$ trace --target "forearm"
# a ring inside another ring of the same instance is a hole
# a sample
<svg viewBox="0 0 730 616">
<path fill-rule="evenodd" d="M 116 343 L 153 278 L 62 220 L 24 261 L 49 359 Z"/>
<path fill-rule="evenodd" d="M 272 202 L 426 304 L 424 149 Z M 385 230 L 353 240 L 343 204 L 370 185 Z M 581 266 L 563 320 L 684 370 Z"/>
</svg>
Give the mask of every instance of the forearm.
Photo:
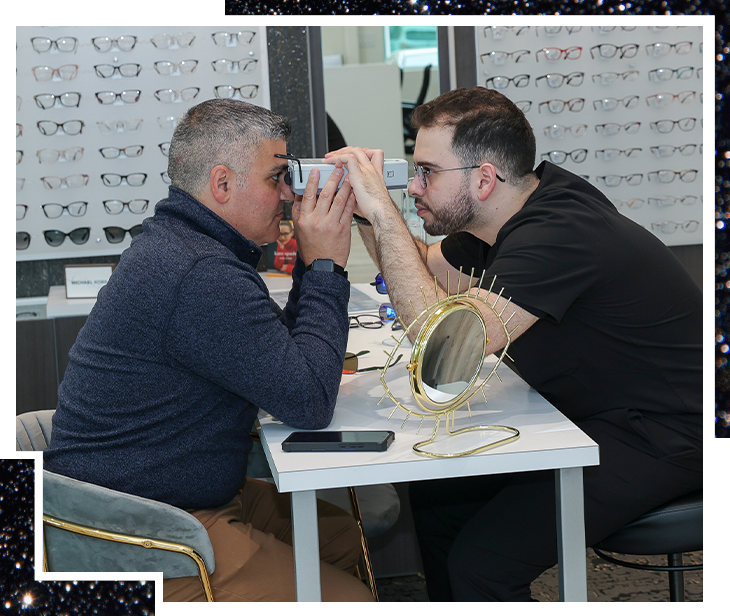
<svg viewBox="0 0 730 616">
<path fill-rule="evenodd" d="M 359 233 L 369 255 L 380 271 L 382 271 L 380 264 L 376 246 L 376 242 L 375 233 L 372 226 L 364 225 L 358 225 Z M 411 238 L 419 253 L 424 263 L 426 263 L 428 250 L 428 246 L 423 242 L 417 238 L 411 235 Z"/>
<path fill-rule="evenodd" d="M 373 220 L 372 234 L 376 251 L 376 260 L 386 281 L 390 299 L 399 317 L 407 326 L 426 308 L 446 296 L 444 290 L 435 283 L 434 276 L 426 264 L 427 246 L 412 236 L 407 226 L 395 208 L 383 208 Z M 409 333 L 409 338 L 413 339 L 421 326 L 416 324 Z"/>
</svg>

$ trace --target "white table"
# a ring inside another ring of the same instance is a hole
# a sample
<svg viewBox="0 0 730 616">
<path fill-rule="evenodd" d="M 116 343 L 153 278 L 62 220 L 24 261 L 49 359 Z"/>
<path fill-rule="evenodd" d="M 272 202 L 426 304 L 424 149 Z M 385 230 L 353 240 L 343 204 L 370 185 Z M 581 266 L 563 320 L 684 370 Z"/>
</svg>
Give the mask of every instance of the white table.
<svg viewBox="0 0 730 616">
<path fill-rule="evenodd" d="M 466 410 L 457 411 L 455 428 L 481 424 L 500 424 L 518 428 L 520 439 L 477 455 L 448 459 L 427 458 L 414 453 L 411 446 L 430 437 L 434 421 L 426 421 L 418 434 L 419 420 L 411 418 L 401 427 L 406 415 L 399 410 L 389 419 L 395 405 L 387 398 L 378 406 L 384 392 L 378 372 L 344 375 L 333 420 L 327 430 L 370 429 L 389 429 L 396 433 L 395 441 L 385 453 L 360 452 L 288 453 L 281 450 L 281 442 L 294 430 L 264 413 L 260 412 L 261 439 L 278 491 L 291 493 L 294 552 L 298 601 L 321 601 L 315 490 L 320 489 L 551 469 L 556 471 L 557 516 L 560 592 L 563 601 L 587 601 L 583 499 L 583 467 L 599 464 L 598 445 L 505 366 L 499 370 L 502 383 L 494 377 L 485 388 L 488 404 L 480 395 L 471 406 L 472 418 Z M 369 347 L 372 352 L 360 358 L 361 366 L 382 365 L 392 346 L 383 343 L 391 336 L 390 326 L 378 330 L 352 329 L 347 349 L 356 352 Z M 457 437 L 446 436 L 443 421 L 437 439 L 428 449 L 442 452 L 467 450 L 483 442 L 503 437 L 504 433 L 471 432 Z M 410 350 L 403 347 L 404 357 L 387 375 L 389 387 L 406 407 L 416 410 L 405 367 Z M 367 293 L 374 293 L 368 285 L 355 285 Z"/>
</svg>

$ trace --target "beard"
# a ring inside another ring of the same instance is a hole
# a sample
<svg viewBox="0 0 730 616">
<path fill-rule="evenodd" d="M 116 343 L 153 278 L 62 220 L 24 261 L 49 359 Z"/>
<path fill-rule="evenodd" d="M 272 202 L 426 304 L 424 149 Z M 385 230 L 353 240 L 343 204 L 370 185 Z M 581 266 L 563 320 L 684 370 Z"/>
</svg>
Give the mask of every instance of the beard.
<svg viewBox="0 0 730 616">
<path fill-rule="evenodd" d="M 433 236 L 448 235 L 460 231 L 469 230 L 477 215 L 478 205 L 468 192 L 468 180 L 462 186 L 458 195 L 451 203 L 440 206 L 437 212 L 429 208 L 433 218 L 429 221 L 424 220 L 423 227 L 428 234 Z M 416 204 L 426 205 L 421 199 L 415 198 Z"/>
</svg>

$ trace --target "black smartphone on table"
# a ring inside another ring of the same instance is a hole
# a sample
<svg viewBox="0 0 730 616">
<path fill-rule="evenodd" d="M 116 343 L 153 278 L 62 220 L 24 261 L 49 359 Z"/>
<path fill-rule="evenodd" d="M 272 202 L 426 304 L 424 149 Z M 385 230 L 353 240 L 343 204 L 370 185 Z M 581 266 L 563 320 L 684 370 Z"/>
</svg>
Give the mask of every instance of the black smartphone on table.
<svg viewBox="0 0 730 616">
<path fill-rule="evenodd" d="M 347 451 L 385 451 L 393 441 L 395 436 L 393 431 L 381 431 L 360 430 L 356 431 L 300 431 L 291 433 L 282 443 L 282 449 L 287 452 Z"/>
</svg>

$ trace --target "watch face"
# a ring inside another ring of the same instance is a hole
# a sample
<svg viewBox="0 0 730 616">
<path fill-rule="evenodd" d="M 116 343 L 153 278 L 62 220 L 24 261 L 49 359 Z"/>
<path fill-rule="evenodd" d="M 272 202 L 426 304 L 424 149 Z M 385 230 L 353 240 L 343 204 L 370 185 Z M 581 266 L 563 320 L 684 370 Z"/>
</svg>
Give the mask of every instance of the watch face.
<svg viewBox="0 0 730 616">
<path fill-rule="evenodd" d="M 334 272 L 334 264 L 333 260 L 329 259 L 315 259 L 312 263 L 312 269 L 316 271 L 325 271 Z"/>
</svg>

